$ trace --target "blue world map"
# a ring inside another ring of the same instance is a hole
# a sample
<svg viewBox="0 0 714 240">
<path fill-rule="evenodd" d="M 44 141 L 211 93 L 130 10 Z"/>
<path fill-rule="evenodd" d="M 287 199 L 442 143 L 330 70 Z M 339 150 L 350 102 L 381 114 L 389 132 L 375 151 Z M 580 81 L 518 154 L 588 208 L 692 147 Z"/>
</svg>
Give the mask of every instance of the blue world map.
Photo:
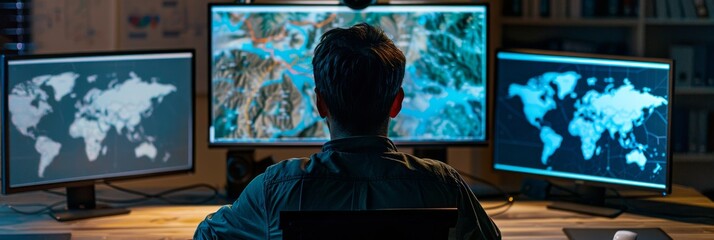
<svg viewBox="0 0 714 240">
<path fill-rule="evenodd" d="M 603 81 L 607 84 L 604 91 L 590 90 L 580 97 L 574 90 L 578 84 L 583 84 L 581 75 L 573 71 L 565 72 L 549 72 L 530 78 L 525 85 L 513 83 L 508 86 L 508 98 L 519 98 L 523 105 L 523 112 L 529 124 L 538 129 L 543 148 L 540 158 L 542 165 L 548 165 L 549 159 L 560 147 L 563 140 L 563 133 L 580 138 L 580 149 L 584 160 L 590 160 L 596 155 L 601 155 L 603 147 L 596 145 L 606 131 L 606 136 L 617 142 L 624 149 L 628 151 L 625 158 L 627 164 L 636 164 L 642 171 L 649 158 L 645 154 L 649 147 L 646 143 L 639 142 L 633 129 L 643 125 L 646 114 L 652 114 L 657 107 L 668 105 L 668 100 L 662 97 L 651 94 L 651 89 L 647 88 L 637 89 L 628 78 L 622 79 L 623 85 L 615 86 L 613 78 L 599 79 L 595 77 L 591 77 L 585 80 L 588 86 L 593 86 L 599 81 Z M 572 107 L 576 110 L 567 127 L 567 132 L 557 132 L 549 126 L 542 124 L 546 114 L 557 109 L 557 103 L 566 98 L 577 99 Z M 659 164 L 655 171 L 662 170 Z"/>
</svg>

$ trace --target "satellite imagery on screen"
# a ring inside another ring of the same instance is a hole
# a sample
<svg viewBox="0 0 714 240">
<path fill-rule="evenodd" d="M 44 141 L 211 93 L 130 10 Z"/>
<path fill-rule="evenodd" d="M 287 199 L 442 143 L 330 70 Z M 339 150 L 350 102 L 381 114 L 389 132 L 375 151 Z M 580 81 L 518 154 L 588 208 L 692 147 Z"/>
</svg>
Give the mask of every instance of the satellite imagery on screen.
<svg viewBox="0 0 714 240">
<path fill-rule="evenodd" d="M 132 171 L 150 171 L 154 169 L 179 168 L 188 164 L 190 149 L 186 147 L 191 140 L 190 108 L 191 102 L 191 58 L 159 60 L 85 61 L 81 62 L 59 61 L 36 64 L 29 60 L 22 64 L 9 64 L 8 99 L 9 158 L 12 168 L 11 183 L 16 186 L 57 181 L 77 180 L 103 174 L 120 174 Z M 183 67 L 187 71 L 175 71 Z"/>
<path fill-rule="evenodd" d="M 314 82 L 312 70 L 312 54 L 323 33 L 337 27 L 345 28 L 363 22 L 381 27 L 385 32 L 404 53 L 407 59 L 406 71 L 403 87 L 406 95 L 401 113 L 390 123 L 389 136 L 396 141 L 480 141 L 485 139 L 486 64 L 485 11 L 466 11 L 470 8 L 453 8 L 448 12 L 439 12 L 422 7 L 421 11 L 399 12 L 400 8 L 369 8 L 365 13 L 346 10 L 328 12 L 310 7 L 290 7 L 276 7 L 274 13 L 247 7 L 217 8 L 212 11 L 212 99 L 211 138 L 213 142 L 239 143 L 243 142 L 324 141 L 328 138 L 328 129 L 314 106 Z"/>
<path fill-rule="evenodd" d="M 541 169 L 558 172 L 571 173 L 656 184 L 663 187 L 667 176 L 667 143 L 669 91 L 669 69 L 629 66 L 610 66 L 599 64 L 556 62 L 539 62 L 536 56 L 532 60 L 500 59 L 498 71 L 496 125 L 496 164 L 523 169 Z"/>
</svg>

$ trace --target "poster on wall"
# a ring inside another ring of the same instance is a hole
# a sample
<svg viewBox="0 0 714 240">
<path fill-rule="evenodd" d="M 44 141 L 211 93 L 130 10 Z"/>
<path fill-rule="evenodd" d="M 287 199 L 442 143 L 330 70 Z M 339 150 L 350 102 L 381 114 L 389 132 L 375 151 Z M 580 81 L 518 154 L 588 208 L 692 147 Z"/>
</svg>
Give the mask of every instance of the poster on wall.
<svg viewBox="0 0 714 240">
<path fill-rule="evenodd" d="M 32 19 L 33 23 L 32 32 L 34 47 L 34 53 L 64 53 L 98 51 L 107 51 L 116 49 L 116 12 L 117 0 L 33 0 Z"/>
<path fill-rule="evenodd" d="M 207 58 L 206 52 L 207 40 L 207 10 L 209 2 L 232 2 L 228 0 L 120 0 L 119 4 L 118 29 L 118 45 L 121 50 L 169 49 L 196 49 L 196 59 L 200 61 Z M 195 76 L 197 80 L 196 89 L 199 94 L 207 94 L 207 84 L 203 82 L 207 73 L 206 67 L 202 64 L 197 64 Z"/>
<path fill-rule="evenodd" d="M 205 10 L 208 4 L 208 0 L 122 0 L 119 4 L 119 49 L 146 49 L 169 48 L 199 48 L 206 41 Z"/>
</svg>

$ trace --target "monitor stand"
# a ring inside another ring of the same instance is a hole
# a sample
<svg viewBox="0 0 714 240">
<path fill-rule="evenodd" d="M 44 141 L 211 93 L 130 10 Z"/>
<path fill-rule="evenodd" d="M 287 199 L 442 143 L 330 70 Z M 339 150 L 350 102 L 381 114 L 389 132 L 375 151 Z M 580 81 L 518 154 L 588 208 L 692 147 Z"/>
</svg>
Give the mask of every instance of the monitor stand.
<svg viewBox="0 0 714 240">
<path fill-rule="evenodd" d="M 114 208 L 104 205 L 97 205 L 95 197 L 95 185 L 91 185 L 75 187 L 66 187 L 67 209 L 50 211 L 50 214 L 56 221 L 68 221 L 99 217 L 124 214 L 128 214 L 130 210 L 122 208 Z"/>
<path fill-rule="evenodd" d="M 435 160 L 447 163 L 447 148 L 445 147 L 434 147 L 430 146 L 428 147 L 415 147 L 413 150 L 413 155 L 422 158 L 426 158 Z"/>
<path fill-rule="evenodd" d="M 606 207 L 605 204 L 606 188 L 602 187 L 588 186 L 580 184 L 576 184 L 574 192 L 578 195 L 577 200 L 573 202 L 555 201 L 546 207 L 552 209 L 568 211 L 597 216 L 612 218 L 619 216 L 623 211 L 623 210 Z"/>
</svg>

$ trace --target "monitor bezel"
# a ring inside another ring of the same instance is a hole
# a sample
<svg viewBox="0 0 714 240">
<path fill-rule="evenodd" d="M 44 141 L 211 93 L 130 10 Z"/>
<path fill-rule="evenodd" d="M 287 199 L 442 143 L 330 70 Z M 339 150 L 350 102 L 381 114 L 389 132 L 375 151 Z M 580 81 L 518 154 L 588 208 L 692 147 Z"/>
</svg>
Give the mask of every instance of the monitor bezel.
<svg viewBox="0 0 714 240">
<path fill-rule="evenodd" d="M 499 62 L 498 57 L 499 53 L 513 53 L 534 54 L 550 56 L 557 56 L 581 58 L 594 58 L 610 60 L 618 60 L 668 64 L 670 66 L 669 73 L 669 80 L 667 113 L 668 117 L 667 128 L 667 159 L 665 188 L 654 188 L 625 184 L 619 184 L 600 181 L 586 180 L 575 178 L 537 174 L 533 173 L 509 170 L 496 168 L 497 145 L 494 141 L 491 150 L 492 161 L 491 168 L 495 171 L 509 172 L 522 174 L 528 176 L 546 179 L 564 180 L 578 184 L 599 187 L 612 188 L 633 189 L 658 192 L 664 196 L 672 193 L 672 163 L 673 163 L 671 134 L 672 124 L 672 109 L 674 102 L 674 85 L 673 81 L 674 71 L 674 60 L 670 59 L 612 55 L 561 51 L 531 49 L 515 48 L 500 48 L 495 51 L 494 58 L 494 79 L 492 84 L 494 88 L 492 94 L 494 98 L 492 102 L 493 106 L 492 117 L 493 128 L 495 129 L 497 123 L 496 120 L 498 108 L 497 93 L 499 85 Z M 495 140 L 496 131 L 494 130 L 491 137 Z"/>
<path fill-rule="evenodd" d="M 196 140 L 195 136 L 196 132 L 196 103 L 196 53 L 195 49 L 168 49 L 164 50 L 111 51 L 72 53 L 48 54 L 5 56 L 4 61 L 1 62 L 2 72 L 8 73 L 9 61 L 16 60 L 49 59 L 100 56 L 124 56 L 154 54 L 185 53 L 189 53 L 193 56 L 191 58 L 190 95 L 191 113 L 189 124 L 191 128 L 189 138 L 190 142 L 190 167 L 183 169 L 149 173 L 135 174 L 127 173 L 127 175 L 108 177 L 99 177 L 93 176 L 86 179 L 61 182 L 45 183 L 14 187 L 10 183 L 9 141 L 8 143 L 10 125 L 8 116 L 9 112 L 8 98 L 9 74 L 5 74 L 0 77 L 2 81 L 2 89 L 0 92 L 2 95 L 2 119 L 0 122 L 2 125 L 2 151 L 0 163 L 3 166 L 0 175 L 2 182 L 2 194 L 8 194 L 64 187 L 77 187 L 112 181 L 136 179 L 146 178 L 195 172 L 196 158 Z"/>
<path fill-rule="evenodd" d="M 211 131 L 213 118 L 212 113 L 213 106 L 212 99 L 213 94 L 212 83 L 212 40 L 213 36 L 212 25 L 212 12 L 215 7 L 243 7 L 247 8 L 254 7 L 276 6 L 325 7 L 341 7 L 348 8 L 344 5 L 339 5 L 324 3 L 316 3 L 309 1 L 297 2 L 271 2 L 246 4 L 234 3 L 209 3 L 207 11 L 207 25 L 208 33 L 207 48 L 208 52 L 207 56 L 207 60 L 208 110 L 207 140 L 209 148 L 225 148 L 244 149 L 284 147 L 319 147 L 329 140 L 321 141 L 290 141 L 268 142 L 228 142 L 212 141 L 211 136 Z M 488 146 L 490 142 L 490 132 L 489 128 L 490 112 L 490 94 L 488 90 L 490 86 L 490 76 L 489 72 L 491 59 L 490 54 L 491 38 L 490 34 L 491 10 L 489 2 L 447 2 L 441 3 L 426 1 L 422 4 L 415 3 L 411 4 L 397 4 L 381 3 L 373 4 L 373 6 L 421 6 L 425 7 L 440 6 L 456 7 L 461 6 L 483 6 L 486 14 L 485 19 L 486 32 L 485 51 L 485 70 L 484 74 L 485 92 L 486 92 L 484 108 L 485 112 L 484 123 L 484 136 L 482 140 L 468 141 L 456 141 L 452 140 L 446 141 L 433 140 L 429 141 L 394 141 L 395 145 L 403 147 L 438 147 L 461 146 Z M 357 13 L 361 10 L 355 10 Z"/>
</svg>

